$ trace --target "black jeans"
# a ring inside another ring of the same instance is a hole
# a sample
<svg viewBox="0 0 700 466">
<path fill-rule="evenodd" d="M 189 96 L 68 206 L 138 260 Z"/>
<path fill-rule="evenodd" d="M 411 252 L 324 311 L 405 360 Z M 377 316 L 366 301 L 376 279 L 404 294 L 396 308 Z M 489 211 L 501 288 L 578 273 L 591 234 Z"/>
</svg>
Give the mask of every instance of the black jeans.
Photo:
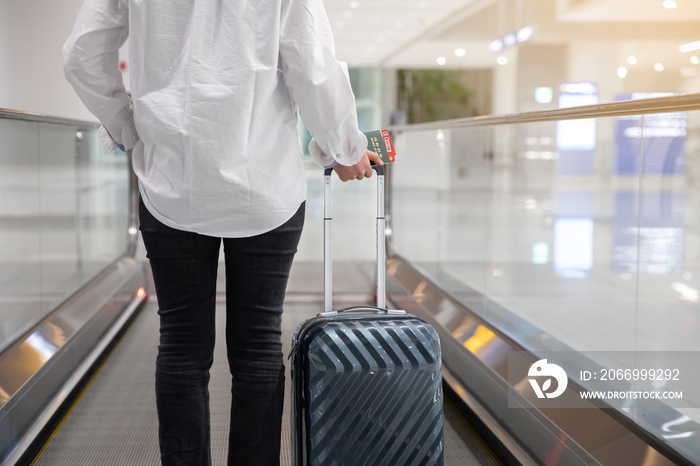
<svg viewBox="0 0 700 466">
<path fill-rule="evenodd" d="M 173 229 L 156 220 L 141 202 L 140 207 L 140 227 L 153 274 L 160 314 L 160 342 L 156 364 L 156 391 L 161 457 L 163 465 L 211 465 L 208 385 L 215 338 L 215 309 L 217 270 L 221 239 Z M 281 339 L 282 308 L 291 265 L 303 227 L 305 204 L 302 204 L 293 217 L 283 225 L 265 234 L 246 238 L 224 238 L 226 277 L 226 339 L 228 360 L 232 377 L 232 397 L 228 465 L 279 465 L 280 443 L 284 393 L 284 370 Z"/>
</svg>

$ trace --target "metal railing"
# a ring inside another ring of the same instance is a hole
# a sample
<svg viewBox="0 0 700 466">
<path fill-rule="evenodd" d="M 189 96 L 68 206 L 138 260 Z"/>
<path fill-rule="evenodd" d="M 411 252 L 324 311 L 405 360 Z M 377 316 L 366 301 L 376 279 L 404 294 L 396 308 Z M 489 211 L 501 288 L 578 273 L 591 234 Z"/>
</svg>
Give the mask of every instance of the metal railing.
<svg viewBox="0 0 700 466">
<path fill-rule="evenodd" d="M 441 129 L 449 129 L 512 124 L 534 123 L 538 122 L 626 116 L 700 110 L 700 93 L 695 93 L 675 96 L 623 101 L 593 105 L 502 115 L 492 115 L 453 119 L 424 123 L 390 126 L 390 130 L 395 133 Z"/>
<path fill-rule="evenodd" d="M 96 129 L 99 128 L 99 123 L 67 118 L 59 117 L 36 113 L 0 108 L 0 119 L 25 121 L 75 127 L 90 128 Z"/>
</svg>

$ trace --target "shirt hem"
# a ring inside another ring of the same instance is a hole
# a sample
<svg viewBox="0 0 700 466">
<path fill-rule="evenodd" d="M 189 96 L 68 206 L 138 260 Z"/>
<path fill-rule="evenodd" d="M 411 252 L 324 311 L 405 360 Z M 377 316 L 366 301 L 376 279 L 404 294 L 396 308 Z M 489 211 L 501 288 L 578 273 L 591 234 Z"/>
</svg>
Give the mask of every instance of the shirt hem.
<svg viewBox="0 0 700 466">
<path fill-rule="evenodd" d="M 158 221 L 171 228 L 182 231 L 194 233 L 206 236 L 224 238 L 243 238 L 257 236 L 273 230 L 279 227 L 291 219 L 305 201 L 305 197 L 298 202 L 291 204 L 289 208 L 272 212 L 262 212 L 255 214 L 250 214 L 242 217 L 246 219 L 240 222 L 247 225 L 258 224 L 259 226 L 253 227 L 241 228 L 236 226 L 234 220 L 230 228 L 202 228 L 191 225 L 183 225 L 159 213 L 145 195 L 141 195 L 145 206 L 148 210 Z"/>
</svg>

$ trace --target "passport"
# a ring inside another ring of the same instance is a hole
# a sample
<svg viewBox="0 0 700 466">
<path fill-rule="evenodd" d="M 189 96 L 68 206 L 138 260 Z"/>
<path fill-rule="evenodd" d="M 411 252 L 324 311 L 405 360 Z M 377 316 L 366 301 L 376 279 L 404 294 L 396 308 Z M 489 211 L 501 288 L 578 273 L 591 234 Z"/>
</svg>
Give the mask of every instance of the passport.
<svg viewBox="0 0 700 466">
<path fill-rule="evenodd" d="M 385 164 L 390 163 L 395 161 L 396 152 L 388 130 L 375 130 L 375 131 L 364 132 L 368 142 L 367 149 L 378 154 Z"/>
</svg>

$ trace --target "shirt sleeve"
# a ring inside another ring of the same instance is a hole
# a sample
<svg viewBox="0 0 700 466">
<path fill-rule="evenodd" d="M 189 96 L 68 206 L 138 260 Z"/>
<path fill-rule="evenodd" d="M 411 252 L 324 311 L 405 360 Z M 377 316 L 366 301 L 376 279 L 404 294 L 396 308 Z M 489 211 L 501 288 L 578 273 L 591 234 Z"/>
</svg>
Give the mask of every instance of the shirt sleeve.
<svg viewBox="0 0 700 466">
<path fill-rule="evenodd" d="M 280 54 L 287 87 L 300 112 L 302 119 L 314 138 L 308 147 L 318 164 L 326 167 L 335 163 L 350 166 L 360 161 L 367 147 L 367 138 L 358 128 L 355 101 L 347 74 L 342 65 L 335 59 L 334 42 L 329 22 L 321 0 L 283 0 L 280 36 Z"/>
<path fill-rule="evenodd" d="M 100 138 L 111 150 L 117 147 L 129 150 L 138 140 L 138 134 L 134 125 L 131 99 L 127 94 L 119 67 L 119 49 L 128 38 L 128 8 L 122 0 L 86 0 L 80 11 L 72 32 L 63 47 L 64 67 L 65 76 L 87 108 L 92 112 L 103 125 L 103 129 L 99 132 Z"/>
</svg>

